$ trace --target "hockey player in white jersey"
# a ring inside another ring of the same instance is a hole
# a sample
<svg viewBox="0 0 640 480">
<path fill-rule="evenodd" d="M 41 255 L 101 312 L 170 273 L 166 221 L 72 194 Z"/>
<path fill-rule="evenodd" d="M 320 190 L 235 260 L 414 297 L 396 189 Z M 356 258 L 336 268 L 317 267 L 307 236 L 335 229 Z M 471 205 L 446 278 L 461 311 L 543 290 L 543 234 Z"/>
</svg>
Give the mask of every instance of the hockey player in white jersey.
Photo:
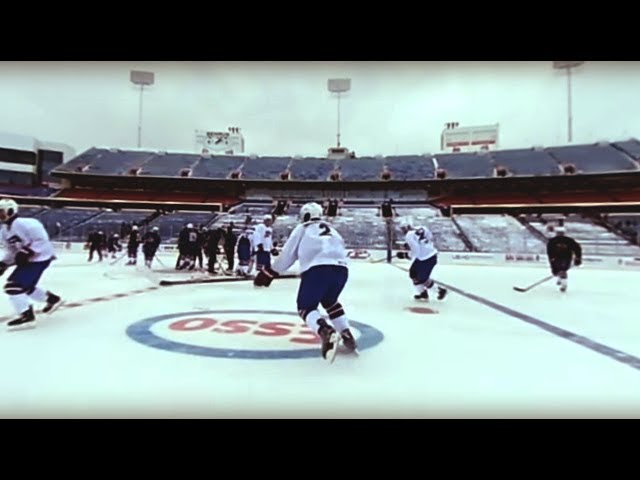
<svg viewBox="0 0 640 480">
<path fill-rule="evenodd" d="M 340 338 L 347 349 L 356 353 L 357 346 L 343 307 L 339 302 L 339 297 L 348 279 L 347 255 L 343 238 L 330 224 L 321 221 L 322 207 L 316 203 L 308 203 L 301 208 L 300 215 L 302 223 L 293 230 L 273 266 L 265 268 L 258 273 L 255 281 L 260 285 L 268 287 L 272 280 L 291 267 L 298 260 L 300 265 L 301 279 L 297 297 L 297 306 L 299 314 L 303 320 L 322 340 L 322 357 L 333 362 Z M 318 310 L 320 303 L 328 315 L 328 320 L 323 317 Z"/>
<path fill-rule="evenodd" d="M 436 287 L 435 283 L 430 277 L 433 269 L 437 263 L 437 256 L 438 252 L 433 243 L 433 236 L 430 230 L 424 226 L 414 227 L 411 217 L 403 217 L 400 221 L 400 226 L 401 230 L 405 236 L 405 241 L 410 250 L 409 256 L 413 261 L 410 268 L 409 274 L 414 286 L 416 293 L 413 297 L 417 300 L 429 300 L 429 291 L 435 294 L 437 289 L 437 300 L 443 300 L 447 294 L 447 290 L 442 287 Z"/>
<path fill-rule="evenodd" d="M 252 237 L 252 242 L 255 248 L 256 266 L 256 270 L 259 271 L 265 268 L 271 268 L 271 251 L 273 247 L 272 243 L 273 237 L 273 230 L 271 226 L 273 221 L 271 214 L 266 214 L 263 219 L 263 223 L 256 226 L 255 230 Z M 254 285 L 259 286 L 255 282 Z"/>
<path fill-rule="evenodd" d="M 32 218 L 22 218 L 17 216 L 18 206 L 14 200 L 8 199 L 0 199 L 0 238 L 5 248 L 5 254 L 0 263 L 0 276 L 12 265 L 16 266 L 6 283 L 4 288 L 18 316 L 7 324 L 10 328 L 35 323 L 35 315 L 30 300 L 47 303 L 42 312 L 51 313 L 61 304 L 62 298 L 37 286 L 42 275 L 55 257 L 54 250 L 47 233 L 40 221 Z"/>
</svg>

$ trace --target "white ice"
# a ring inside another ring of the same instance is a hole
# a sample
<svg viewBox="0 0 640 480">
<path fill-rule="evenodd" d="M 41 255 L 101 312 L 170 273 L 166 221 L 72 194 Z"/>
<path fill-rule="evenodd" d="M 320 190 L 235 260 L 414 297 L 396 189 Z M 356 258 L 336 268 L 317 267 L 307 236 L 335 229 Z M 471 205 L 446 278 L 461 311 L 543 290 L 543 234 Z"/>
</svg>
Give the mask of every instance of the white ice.
<svg viewBox="0 0 640 480">
<path fill-rule="evenodd" d="M 378 346 L 362 351 L 359 358 L 339 355 L 332 366 L 319 358 L 260 360 L 207 357 L 158 349 L 132 340 L 126 334 L 127 327 L 145 318 L 173 313 L 226 309 L 277 310 L 295 313 L 298 279 L 276 280 L 269 289 L 255 289 L 250 282 L 169 287 L 76 308 L 61 308 L 50 316 L 39 315 L 37 329 L 10 331 L 0 324 L 0 417 L 109 418 L 444 418 L 640 417 L 640 371 L 453 292 L 444 303 L 419 303 L 412 299 L 414 292 L 407 273 L 392 265 L 353 261 L 349 281 L 341 300 L 349 318 L 382 330 L 385 338 Z M 560 293 L 552 280 L 525 294 L 513 291 L 512 286 L 532 283 L 548 273 L 543 267 L 436 266 L 435 278 L 464 290 L 640 358 L 640 330 L 638 315 L 637 272 L 580 268 L 570 270 L 568 293 Z M 109 261 L 87 265 L 85 254 L 64 254 L 44 275 L 42 285 L 62 295 L 67 303 L 151 286 L 172 274 L 143 274 L 144 267 L 109 266 Z M 227 345 L 230 336 L 207 331 L 189 332 L 190 341 Z M 251 348 L 285 348 L 285 339 L 268 338 L 262 346 L 252 342 Z M 7 297 L 2 297 L 0 315 L 13 316 Z M 439 313 L 412 313 L 407 307 L 430 307 Z M 163 254 L 160 258 L 170 268 L 175 258 Z M 299 322 L 295 315 L 272 320 Z"/>
</svg>

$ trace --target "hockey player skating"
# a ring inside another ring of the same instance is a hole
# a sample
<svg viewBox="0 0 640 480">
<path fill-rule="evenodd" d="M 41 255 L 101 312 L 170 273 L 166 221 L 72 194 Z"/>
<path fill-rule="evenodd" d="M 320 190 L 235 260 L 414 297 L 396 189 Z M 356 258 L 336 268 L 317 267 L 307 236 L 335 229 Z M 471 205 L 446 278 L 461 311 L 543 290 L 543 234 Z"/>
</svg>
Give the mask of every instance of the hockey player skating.
<svg viewBox="0 0 640 480">
<path fill-rule="evenodd" d="M 256 226 L 252 239 L 254 244 L 256 260 L 256 268 L 258 271 L 271 266 L 271 256 L 273 233 L 272 227 L 271 227 L 273 220 L 271 214 L 266 214 L 263 218 L 263 223 Z"/>
<path fill-rule="evenodd" d="M 339 301 L 339 297 L 348 279 L 347 255 L 343 238 L 330 224 L 321 221 L 322 207 L 316 203 L 308 203 L 301 208 L 300 217 L 302 223 L 293 230 L 282 250 L 272 267 L 267 266 L 258 272 L 255 281 L 257 285 L 268 287 L 273 279 L 291 267 L 296 260 L 300 262 L 301 280 L 297 297 L 297 307 L 299 314 L 312 331 L 318 335 L 322 342 L 321 350 L 323 358 L 333 362 L 340 337 L 347 350 L 356 351 L 357 346 L 343 307 Z M 324 318 L 318 310 L 320 304 L 328 313 L 328 319 Z"/>
<path fill-rule="evenodd" d="M 447 294 L 447 290 L 439 286 L 436 287 L 435 282 L 430 278 L 433 269 L 437 263 L 437 254 L 438 252 L 433 243 L 433 236 L 431 232 L 428 228 L 422 226 L 414 228 L 411 217 L 403 217 L 400 221 L 400 226 L 401 230 L 405 236 L 405 241 L 409 248 L 409 256 L 413 261 L 410 268 L 409 275 L 414 285 L 415 291 L 414 299 L 419 300 L 429 300 L 429 292 L 437 295 L 437 300 L 443 300 Z"/>
<path fill-rule="evenodd" d="M 120 243 L 120 238 L 119 234 L 115 233 L 109 237 L 107 246 L 107 250 L 110 255 L 112 259 L 116 257 L 116 252 L 120 252 L 122 250 L 122 246 Z"/>
<path fill-rule="evenodd" d="M 43 313 L 52 313 L 61 303 L 61 298 L 57 295 L 38 286 L 39 279 L 55 257 L 53 247 L 45 229 L 39 220 L 32 218 L 21 218 L 17 216 L 18 206 L 16 202 L 10 199 L 1 199 L 0 204 L 0 219 L 2 223 L 0 231 L 0 238 L 5 248 L 5 254 L 0 263 L 0 276 L 12 265 L 16 267 L 8 278 L 4 288 L 18 316 L 17 318 L 8 322 L 8 327 L 14 327 L 29 324 L 35 324 L 35 317 L 31 300 L 47 303 L 43 309 Z"/>
<path fill-rule="evenodd" d="M 103 261 L 103 256 L 102 252 L 106 244 L 106 237 L 102 231 L 94 231 L 89 234 L 86 244 L 89 249 L 89 253 L 88 262 L 91 262 L 93 259 L 94 252 L 97 252 L 99 261 Z"/>
<path fill-rule="evenodd" d="M 194 227 L 192 223 L 190 223 L 180 232 L 178 241 L 179 255 L 176 265 L 176 270 L 194 270 L 196 265 L 195 263 L 197 254 L 199 232 Z"/>
<path fill-rule="evenodd" d="M 582 262 L 582 250 L 580 245 L 572 238 L 565 235 L 565 228 L 562 226 L 555 228 L 556 236 L 548 241 L 547 246 L 547 253 L 551 269 L 552 275 L 557 277 L 557 283 L 560 287 L 560 292 L 566 292 L 568 285 L 568 271 L 571 267 L 572 261 L 575 266 L 580 266 Z"/>
<path fill-rule="evenodd" d="M 129 260 L 127 265 L 136 265 L 137 261 L 137 256 L 138 248 L 140 241 L 140 237 L 137 225 L 134 225 L 131 230 L 129 235 L 128 248 L 128 254 Z"/>
<path fill-rule="evenodd" d="M 159 233 L 159 228 L 155 225 L 150 232 L 149 230 L 142 238 L 143 246 L 142 248 L 145 259 L 145 267 L 151 268 L 152 263 L 157 250 L 161 242 L 161 239 Z"/>
</svg>

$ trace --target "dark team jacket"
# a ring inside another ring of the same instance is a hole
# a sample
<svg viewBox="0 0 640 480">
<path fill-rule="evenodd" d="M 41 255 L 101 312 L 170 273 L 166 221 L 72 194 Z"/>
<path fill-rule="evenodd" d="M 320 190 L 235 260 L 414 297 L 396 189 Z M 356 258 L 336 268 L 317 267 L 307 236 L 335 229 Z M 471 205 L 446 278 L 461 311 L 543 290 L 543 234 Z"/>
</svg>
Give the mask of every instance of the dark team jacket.
<svg viewBox="0 0 640 480">
<path fill-rule="evenodd" d="M 105 244 L 106 243 L 106 239 L 104 234 L 102 234 L 102 235 L 97 232 L 93 232 L 88 236 L 87 243 L 88 243 L 94 246 L 101 246 Z"/>
<path fill-rule="evenodd" d="M 573 238 L 565 236 L 556 236 L 548 241 L 547 246 L 547 254 L 550 261 L 557 259 L 571 259 L 574 254 L 576 258 L 581 258 L 582 254 L 581 246 Z"/>
<path fill-rule="evenodd" d="M 159 234 L 155 232 L 146 232 L 142 239 L 145 245 L 156 248 L 160 245 L 161 241 Z"/>
<path fill-rule="evenodd" d="M 139 245 L 140 241 L 139 231 L 133 231 L 133 229 L 129 235 L 129 239 L 128 244 L 130 246 L 135 246 Z"/>
</svg>

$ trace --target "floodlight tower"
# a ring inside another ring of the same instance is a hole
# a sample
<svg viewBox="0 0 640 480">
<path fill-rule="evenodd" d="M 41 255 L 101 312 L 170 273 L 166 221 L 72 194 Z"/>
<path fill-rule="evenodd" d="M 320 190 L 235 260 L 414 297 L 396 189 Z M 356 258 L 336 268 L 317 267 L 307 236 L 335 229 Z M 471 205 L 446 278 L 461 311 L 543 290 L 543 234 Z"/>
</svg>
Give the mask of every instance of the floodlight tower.
<svg viewBox="0 0 640 480">
<path fill-rule="evenodd" d="M 572 141 L 572 84 L 571 80 L 572 78 L 571 73 L 572 69 L 584 64 L 584 61 L 553 61 L 553 68 L 558 70 L 563 69 L 567 70 L 568 111 L 568 142 L 571 143 Z"/>
<path fill-rule="evenodd" d="M 337 106 L 337 147 L 340 147 L 340 105 L 341 95 L 349 91 L 351 87 L 351 79 L 328 79 L 328 89 L 332 94 L 336 94 L 338 99 Z"/>
<path fill-rule="evenodd" d="M 130 81 L 135 85 L 140 86 L 139 113 L 138 138 L 138 148 L 142 147 L 141 146 L 142 116 L 143 100 L 143 91 L 145 86 L 150 86 L 154 84 L 154 72 L 136 71 L 135 70 L 130 72 Z"/>
</svg>

